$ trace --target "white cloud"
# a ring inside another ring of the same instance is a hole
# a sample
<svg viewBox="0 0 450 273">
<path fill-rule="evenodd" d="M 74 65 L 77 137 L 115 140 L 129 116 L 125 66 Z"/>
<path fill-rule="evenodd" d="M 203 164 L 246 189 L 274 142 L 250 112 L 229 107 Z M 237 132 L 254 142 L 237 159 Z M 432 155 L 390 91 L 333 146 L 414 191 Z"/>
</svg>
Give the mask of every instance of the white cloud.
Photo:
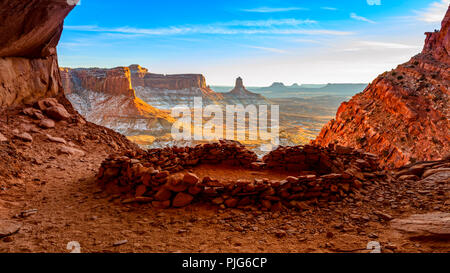
<svg viewBox="0 0 450 273">
<path fill-rule="evenodd" d="M 246 47 L 250 48 L 257 49 L 269 52 L 285 54 L 288 53 L 287 51 L 280 49 L 267 47 L 255 46 L 246 45 Z"/>
<path fill-rule="evenodd" d="M 321 7 L 321 9 L 325 10 L 336 11 L 337 9 L 338 8 L 330 7 Z"/>
<path fill-rule="evenodd" d="M 292 40 L 293 42 L 302 43 L 308 43 L 319 44 L 323 44 L 323 42 L 321 41 L 309 39 L 296 39 Z"/>
<path fill-rule="evenodd" d="M 350 16 L 353 19 L 360 21 L 362 21 L 374 24 L 377 23 L 367 18 L 360 16 L 355 13 L 351 13 Z"/>
<path fill-rule="evenodd" d="M 447 10 L 449 8 L 450 0 L 442 0 L 439 2 L 434 2 L 429 5 L 426 9 L 420 11 L 416 11 L 419 20 L 429 23 L 432 23 L 441 22 L 444 17 Z"/>
<path fill-rule="evenodd" d="M 232 26 L 255 27 L 261 27 L 282 26 L 295 26 L 302 25 L 317 24 L 318 22 L 313 20 L 305 19 L 307 20 L 289 19 L 279 19 L 275 20 L 273 19 L 270 19 L 266 20 L 238 20 L 227 22 L 221 23 L 217 23 L 214 25 L 227 26 Z"/>
<path fill-rule="evenodd" d="M 369 51 L 380 50 L 384 51 L 389 50 L 394 50 L 391 52 L 393 52 L 400 49 L 407 50 L 405 49 L 411 50 L 420 49 L 420 46 L 416 45 L 412 45 L 400 43 L 387 42 L 373 41 L 353 41 L 349 44 L 337 49 L 337 51 L 349 52 L 364 51 Z"/>
<path fill-rule="evenodd" d="M 270 13 L 285 12 L 303 10 L 308 10 L 307 8 L 297 7 L 276 8 L 273 7 L 257 7 L 259 8 L 247 9 L 242 9 L 240 10 L 245 12 L 264 13 Z"/>
<path fill-rule="evenodd" d="M 180 26 L 173 26 L 161 28 L 136 28 L 124 26 L 124 27 L 109 28 L 90 25 L 70 26 L 65 26 L 65 30 L 92 32 L 115 33 L 141 35 L 172 35 L 195 34 L 220 34 L 224 35 L 249 34 L 272 34 L 279 35 L 294 34 L 317 35 L 331 35 L 335 36 L 352 35 L 354 32 L 332 30 L 330 29 L 309 29 L 299 28 L 300 25 L 310 25 L 317 24 L 317 21 L 309 20 L 287 19 L 280 19 L 276 20 L 268 19 L 270 20 L 238 21 L 234 21 L 208 24 L 204 25 Z"/>
<path fill-rule="evenodd" d="M 411 49 L 418 48 L 417 46 L 404 44 L 400 43 L 383 42 L 373 41 L 362 41 L 358 42 L 359 45 L 373 48 L 382 49 Z"/>
</svg>

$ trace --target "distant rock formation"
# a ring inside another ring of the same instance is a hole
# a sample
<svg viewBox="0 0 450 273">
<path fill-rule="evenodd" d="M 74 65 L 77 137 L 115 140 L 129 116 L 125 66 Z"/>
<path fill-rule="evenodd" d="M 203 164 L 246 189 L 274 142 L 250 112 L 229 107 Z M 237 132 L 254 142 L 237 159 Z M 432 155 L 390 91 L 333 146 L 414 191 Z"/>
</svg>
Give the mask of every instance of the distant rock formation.
<svg viewBox="0 0 450 273">
<path fill-rule="evenodd" d="M 241 77 L 236 78 L 236 82 L 235 86 L 232 90 L 227 93 L 223 93 L 223 95 L 224 99 L 227 104 L 241 104 L 245 105 L 252 104 L 269 104 L 269 101 L 263 96 L 259 94 L 254 93 L 247 90 L 244 85 Z"/>
<path fill-rule="evenodd" d="M 174 120 L 168 112 L 157 109 L 149 105 L 136 96 L 135 92 L 131 84 L 131 73 L 129 68 L 125 67 L 119 67 L 111 69 L 102 69 L 98 68 L 86 69 L 77 69 L 61 68 L 61 75 L 64 88 L 67 97 L 75 108 L 81 114 L 89 121 L 109 128 L 126 135 L 139 135 L 150 134 L 155 136 L 164 135 L 170 132 L 171 126 Z"/>
<path fill-rule="evenodd" d="M 276 88 L 284 88 L 287 87 L 283 84 L 285 83 L 279 82 L 275 82 L 269 87 Z"/>
<path fill-rule="evenodd" d="M 314 142 L 323 146 L 333 143 L 364 149 L 369 152 L 379 155 L 383 165 L 391 167 L 398 167 L 410 162 L 426 160 L 437 160 L 445 157 L 450 150 L 449 100 L 450 90 L 450 7 L 443 21 L 441 30 L 433 33 L 426 33 L 427 37 L 423 51 L 404 64 L 389 72 L 382 74 L 369 85 L 364 92 L 355 96 L 348 102 L 342 104 L 337 113 L 336 119 L 329 122 L 322 130 L 319 136 Z"/>
<path fill-rule="evenodd" d="M 328 95 L 332 94 L 338 96 L 349 96 L 349 94 L 353 95 L 357 93 L 362 92 L 367 86 L 367 84 L 361 83 L 331 83 L 323 85 L 315 84 L 308 84 L 302 85 L 294 84 L 290 86 L 286 86 L 282 83 L 273 83 L 271 86 L 259 88 L 259 90 L 266 93 L 271 98 L 284 98 L 307 96 L 311 96 Z"/>
<path fill-rule="evenodd" d="M 0 67 L 0 107 L 15 105 L 31 104 L 42 98 L 62 94 L 61 82 L 59 76 L 58 63 L 56 53 L 56 46 L 59 41 L 63 27 L 63 22 L 68 13 L 73 9 L 74 5 L 69 5 L 67 1 L 54 1 L 32 0 L 25 1 L 17 0 L 1 0 L 0 5 L 0 17 L 2 21 L 0 25 Z"/>
<path fill-rule="evenodd" d="M 222 95 L 211 90 L 206 84 L 206 80 L 204 76 L 200 74 L 189 74 L 167 75 L 151 73 L 145 68 L 143 68 L 139 65 L 131 65 L 129 68 L 131 72 L 132 85 L 135 90 L 138 97 L 151 105 L 161 109 L 170 109 L 175 106 L 180 105 L 186 105 L 192 108 L 194 97 L 201 97 L 204 104 L 219 104 L 223 99 Z"/>
</svg>

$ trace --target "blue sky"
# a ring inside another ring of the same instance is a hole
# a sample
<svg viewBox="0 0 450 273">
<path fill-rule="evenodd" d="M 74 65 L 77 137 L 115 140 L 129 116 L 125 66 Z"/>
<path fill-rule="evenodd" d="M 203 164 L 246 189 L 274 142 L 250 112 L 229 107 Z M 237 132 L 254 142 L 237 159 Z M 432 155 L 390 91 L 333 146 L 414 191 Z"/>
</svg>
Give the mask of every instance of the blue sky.
<svg viewBox="0 0 450 273">
<path fill-rule="evenodd" d="M 61 66 L 76 67 L 107 67 L 126 66 L 136 63 L 148 68 L 151 72 L 168 74 L 185 73 L 200 73 L 205 75 L 209 85 L 232 85 L 237 76 L 243 77 L 247 86 L 263 86 L 279 81 L 287 83 L 369 82 L 379 74 L 394 67 L 420 52 L 425 37 L 423 32 L 438 29 L 450 0 L 350 0 L 346 1 L 326 0 L 306 1 L 296 0 L 198 1 L 168 0 L 164 1 L 144 0 L 83 0 L 65 20 L 65 28 L 58 50 Z"/>
</svg>

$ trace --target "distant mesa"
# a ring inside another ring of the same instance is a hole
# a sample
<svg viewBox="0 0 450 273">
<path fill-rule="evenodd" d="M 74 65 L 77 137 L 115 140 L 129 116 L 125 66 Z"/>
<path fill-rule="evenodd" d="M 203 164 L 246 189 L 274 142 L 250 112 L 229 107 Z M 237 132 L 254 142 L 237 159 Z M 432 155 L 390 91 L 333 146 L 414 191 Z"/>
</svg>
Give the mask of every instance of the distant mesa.
<svg viewBox="0 0 450 273">
<path fill-rule="evenodd" d="M 88 121 L 107 127 L 125 135 L 142 134 L 164 135 L 170 132 L 171 125 L 174 121 L 169 112 L 162 111 L 148 104 L 138 97 L 136 95 L 131 83 L 131 70 L 127 67 L 117 67 L 112 69 L 92 68 L 79 68 L 75 69 L 67 68 L 61 68 L 60 73 L 65 94 L 76 110 L 85 117 Z"/>
<path fill-rule="evenodd" d="M 285 83 L 279 82 L 274 82 L 270 87 L 274 88 L 285 87 L 287 87 L 283 84 Z"/>
<path fill-rule="evenodd" d="M 136 64 L 129 66 L 131 74 L 131 82 L 133 87 L 136 91 L 137 96 L 149 104 L 161 109 L 170 109 L 178 105 L 187 105 L 192 108 L 193 104 L 193 97 L 202 97 L 204 104 L 216 104 L 223 99 L 222 95 L 215 92 L 207 85 L 205 77 L 201 74 L 178 74 L 170 75 L 150 73 L 148 69 L 144 68 Z"/>
<path fill-rule="evenodd" d="M 136 64 L 129 66 L 131 73 L 132 79 L 132 83 L 133 87 L 139 86 L 154 89 L 179 90 L 196 88 L 207 89 L 206 81 L 205 77 L 201 74 L 184 74 L 166 75 L 162 74 L 150 73 L 148 69 L 142 67 L 139 65 Z"/>
</svg>

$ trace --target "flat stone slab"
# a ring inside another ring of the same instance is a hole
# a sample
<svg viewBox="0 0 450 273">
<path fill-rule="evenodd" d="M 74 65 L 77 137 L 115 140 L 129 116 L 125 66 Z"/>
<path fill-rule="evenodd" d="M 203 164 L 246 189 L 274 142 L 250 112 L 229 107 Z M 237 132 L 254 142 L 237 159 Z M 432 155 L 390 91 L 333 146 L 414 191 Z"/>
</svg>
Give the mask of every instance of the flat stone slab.
<svg viewBox="0 0 450 273">
<path fill-rule="evenodd" d="M 391 221 L 391 227 L 411 237 L 416 238 L 437 238 L 450 239 L 450 213 L 438 212 L 433 213 L 423 214 L 416 214 L 404 219 L 395 219 Z"/>
<path fill-rule="evenodd" d="M 0 220 L 0 238 L 10 236 L 18 232 L 22 226 L 22 224 L 18 222 L 9 220 Z"/>
</svg>

